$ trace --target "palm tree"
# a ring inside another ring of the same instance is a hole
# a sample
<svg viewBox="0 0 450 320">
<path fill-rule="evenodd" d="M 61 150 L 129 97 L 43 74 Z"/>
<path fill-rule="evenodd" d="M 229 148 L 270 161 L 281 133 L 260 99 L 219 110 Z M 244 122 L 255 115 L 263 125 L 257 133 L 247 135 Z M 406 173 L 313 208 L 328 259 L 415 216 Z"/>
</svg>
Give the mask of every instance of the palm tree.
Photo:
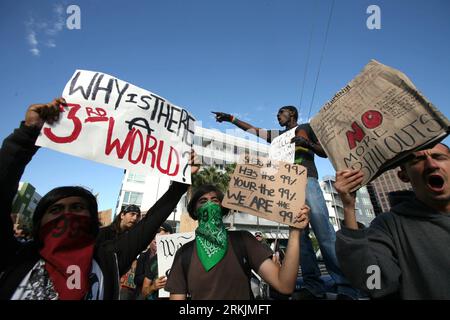
<svg viewBox="0 0 450 320">
<path fill-rule="evenodd" d="M 215 185 L 224 193 L 227 191 L 229 182 L 231 178 L 231 174 L 233 173 L 237 163 L 225 165 L 225 170 L 221 171 L 213 166 L 204 167 L 196 174 L 192 176 L 192 183 L 190 187 L 187 192 L 186 197 L 188 203 L 192 197 L 194 190 L 205 184 L 211 184 Z M 193 230 L 187 229 L 184 231 L 192 231 Z M 187 218 L 188 220 L 191 218 Z"/>
<path fill-rule="evenodd" d="M 225 171 L 220 171 L 213 166 L 205 167 L 192 178 L 192 188 L 196 189 L 200 186 L 206 184 L 213 184 L 217 186 L 221 191 L 225 193 L 228 188 L 229 180 L 230 182 L 231 175 L 234 171 L 236 164 L 225 165 Z"/>
<path fill-rule="evenodd" d="M 212 184 L 217 186 L 221 191 L 225 193 L 228 188 L 228 184 L 230 180 L 230 176 L 234 171 L 236 164 L 225 165 L 225 171 L 221 171 L 217 169 L 213 166 L 203 167 L 199 172 L 192 176 L 192 183 L 187 192 L 186 197 L 186 204 L 189 202 L 193 194 L 193 190 L 195 190 L 202 185 L 207 184 Z M 188 221 L 191 220 L 191 223 L 181 223 L 183 226 L 180 225 L 180 230 L 184 230 L 184 232 L 191 231 L 195 230 L 196 224 L 189 216 L 186 216 L 184 221 Z"/>
</svg>

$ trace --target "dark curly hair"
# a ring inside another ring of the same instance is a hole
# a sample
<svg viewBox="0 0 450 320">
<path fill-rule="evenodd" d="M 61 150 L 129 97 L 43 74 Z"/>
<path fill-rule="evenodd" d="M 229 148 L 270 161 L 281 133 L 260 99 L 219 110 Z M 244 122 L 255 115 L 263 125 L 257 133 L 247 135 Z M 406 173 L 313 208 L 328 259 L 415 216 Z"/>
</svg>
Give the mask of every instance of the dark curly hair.
<svg viewBox="0 0 450 320">
<path fill-rule="evenodd" d="M 196 190 L 192 197 L 187 206 L 187 209 L 189 214 L 192 219 L 197 220 L 198 218 L 196 210 L 196 204 L 199 199 L 205 194 L 212 192 L 216 193 L 219 200 L 222 201 L 224 197 L 224 195 L 222 191 L 216 186 L 211 184 L 205 184 L 196 189 Z M 229 213 L 229 209 L 227 208 L 222 207 L 222 212 L 223 216 L 225 216 Z"/>
</svg>

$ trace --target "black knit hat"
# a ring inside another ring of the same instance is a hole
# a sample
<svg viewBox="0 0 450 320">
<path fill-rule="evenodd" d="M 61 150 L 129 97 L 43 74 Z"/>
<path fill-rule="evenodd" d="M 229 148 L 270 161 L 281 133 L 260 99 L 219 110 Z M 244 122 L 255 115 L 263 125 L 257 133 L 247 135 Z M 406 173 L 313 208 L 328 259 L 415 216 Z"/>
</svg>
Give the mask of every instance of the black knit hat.
<svg viewBox="0 0 450 320">
<path fill-rule="evenodd" d="M 39 202 L 37 206 L 33 215 L 33 235 L 36 242 L 39 238 L 38 236 L 42 218 L 49 207 L 56 202 L 62 199 L 69 197 L 80 197 L 86 200 L 92 223 L 91 226 L 91 232 L 95 237 L 98 233 L 99 229 L 98 210 L 97 201 L 94 195 L 89 191 L 82 187 L 76 186 L 64 186 L 62 187 L 58 187 L 48 192 Z"/>
</svg>

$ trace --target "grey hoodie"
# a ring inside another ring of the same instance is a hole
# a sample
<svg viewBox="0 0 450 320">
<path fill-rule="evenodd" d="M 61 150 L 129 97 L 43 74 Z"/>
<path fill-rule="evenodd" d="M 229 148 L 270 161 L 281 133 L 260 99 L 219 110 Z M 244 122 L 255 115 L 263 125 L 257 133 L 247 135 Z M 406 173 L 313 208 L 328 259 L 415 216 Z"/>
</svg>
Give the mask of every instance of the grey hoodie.
<svg viewBox="0 0 450 320">
<path fill-rule="evenodd" d="M 416 199 L 416 197 L 392 207 L 391 212 L 384 213 L 375 218 L 368 229 L 352 230 L 344 227 L 337 232 L 336 247 L 336 252 L 342 271 L 351 283 L 369 294 L 372 298 L 389 297 L 395 297 L 403 299 L 450 299 L 450 214 L 437 212 Z M 377 290 L 375 277 L 379 266 L 380 282 Z"/>
</svg>

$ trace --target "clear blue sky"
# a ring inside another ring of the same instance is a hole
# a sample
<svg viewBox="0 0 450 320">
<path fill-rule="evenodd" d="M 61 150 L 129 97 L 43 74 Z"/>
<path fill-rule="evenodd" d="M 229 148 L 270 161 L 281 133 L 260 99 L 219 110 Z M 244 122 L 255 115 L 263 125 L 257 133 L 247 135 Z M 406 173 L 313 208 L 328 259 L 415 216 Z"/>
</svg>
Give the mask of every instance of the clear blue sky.
<svg viewBox="0 0 450 320">
<path fill-rule="evenodd" d="M 216 110 L 229 112 L 260 127 L 278 128 L 275 116 L 279 106 L 289 104 L 299 105 L 303 120 L 307 119 L 332 0 L 233 0 L 59 1 L 1 0 L 0 5 L 0 94 L 2 98 L 0 140 L 5 137 L 21 122 L 28 104 L 48 101 L 61 94 L 65 84 L 76 68 L 104 72 L 156 93 L 189 110 L 208 128 L 230 129 L 230 125 L 217 125 L 209 111 Z M 415 1 L 407 0 L 336 0 L 332 16 L 328 39 L 311 114 L 315 114 L 328 99 L 356 75 L 371 58 L 405 72 L 424 95 L 450 118 L 450 0 Z M 32 183 L 42 195 L 59 185 L 82 185 L 90 187 L 99 195 L 99 209 L 115 208 L 124 170 L 62 154 L 42 148 L 27 168 L 22 180 Z M 81 8 L 81 30 L 66 29 L 66 9 L 72 3 Z M 381 9 L 381 30 L 370 30 L 366 27 L 367 7 L 376 3 Z M 310 31 L 314 22 L 314 28 L 310 58 L 301 107 L 300 99 Z M 320 177 L 335 173 L 327 160 L 317 161 Z"/>
</svg>

